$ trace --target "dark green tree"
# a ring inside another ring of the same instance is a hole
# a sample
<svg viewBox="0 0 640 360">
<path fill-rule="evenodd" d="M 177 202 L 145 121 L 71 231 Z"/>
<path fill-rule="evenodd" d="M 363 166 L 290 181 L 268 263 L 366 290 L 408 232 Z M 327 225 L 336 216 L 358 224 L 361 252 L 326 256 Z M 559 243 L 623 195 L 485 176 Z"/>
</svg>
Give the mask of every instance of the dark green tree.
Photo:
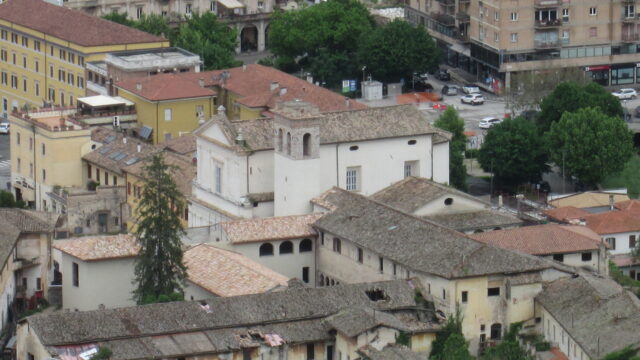
<svg viewBox="0 0 640 360">
<path fill-rule="evenodd" d="M 376 27 L 371 31 L 364 33 L 359 42 L 357 57 L 359 64 L 366 66 L 367 71 L 377 80 L 385 82 L 396 82 L 403 78 L 409 81 L 415 73 L 423 73 L 436 68 L 440 56 L 440 52 L 435 42 L 427 32 L 423 26 L 416 26 L 404 20 L 397 19 L 387 24 Z"/>
<path fill-rule="evenodd" d="M 638 349 L 634 349 L 630 346 L 627 347 L 619 351 L 613 352 L 606 355 L 603 359 L 604 360 L 640 360 L 640 356 L 636 356 L 639 350 Z"/>
<path fill-rule="evenodd" d="M 505 335 L 502 342 L 496 346 L 488 349 L 483 356 L 483 360 L 533 360 L 533 358 L 521 347 L 517 337 L 519 332 L 522 327 L 522 322 L 511 324 L 509 330 Z"/>
<path fill-rule="evenodd" d="M 452 138 L 450 143 L 449 156 L 449 169 L 450 173 L 449 178 L 451 185 L 460 190 L 465 191 L 468 189 L 466 179 L 467 178 L 466 167 L 464 164 L 464 154 L 466 147 L 466 137 L 464 134 L 464 120 L 460 118 L 456 109 L 452 107 L 448 107 L 440 116 L 436 121 L 434 125 L 437 127 L 452 133 Z"/>
<path fill-rule="evenodd" d="M 156 14 L 152 14 L 148 15 L 144 15 L 140 20 L 134 22 L 133 27 L 138 29 L 158 36 L 162 36 L 171 40 L 173 39 L 173 30 L 169 25 L 168 20 L 164 17 L 160 15 Z"/>
<path fill-rule="evenodd" d="M 205 12 L 201 14 L 193 13 L 191 18 L 185 23 L 181 25 L 175 38 L 174 45 L 200 55 L 204 63 L 205 70 L 219 69 L 228 68 L 241 65 L 234 57 L 237 44 L 237 31 L 218 21 L 216 15 L 210 12 Z"/>
<path fill-rule="evenodd" d="M 156 154 L 150 158 L 144 168 L 143 177 L 144 184 L 136 216 L 136 226 L 135 234 L 141 249 L 136 259 L 134 284 L 138 285 L 134 293 L 134 298 L 140 305 L 150 296 L 157 298 L 163 295 L 168 296 L 176 292 L 181 293 L 186 275 L 186 268 L 183 262 L 183 252 L 180 237 L 183 231 L 179 216 L 175 210 L 185 207 L 185 200 L 171 176 L 177 169 L 166 164 L 161 154 Z"/>
<path fill-rule="evenodd" d="M 633 154 L 633 147 L 632 134 L 622 118 L 608 115 L 604 113 L 598 108 L 582 108 L 573 113 L 568 112 L 563 115 L 559 121 L 552 124 L 551 129 L 546 135 L 547 142 L 551 158 L 556 164 L 564 164 L 569 174 L 576 176 L 580 181 L 593 187 L 608 175 L 622 170 L 625 164 Z"/>
<path fill-rule="evenodd" d="M 632 199 L 638 199 L 640 196 L 640 159 L 636 156 L 626 163 L 622 172 L 622 176 L 627 192 L 628 197 Z"/>
<path fill-rule="evenodd" d="M 522 117 L 507 119 L 491 128 L 486 135 L 478 156 L 478 160 L 484 171 L 492 171 L 498 184 L 511 188 L 525 182 L 535 182 L 540 180 L 543 173 L 549 170 L 547 163 L 548 155 L 543 138 L 538 133 L 535 125 Z"/>
<path fill-rule="evenodd" d="M 129 19 L 128 18 L 128 14 L 125 12 L 122 13 L 118 12 L 111 12 L 111 13 L 103 15 L 102 18 L 113 22 L 132 27 L 134 26 L 135 22 Z"/>
<path fill-rule="evenodd" d="M 294 11 L 279 11 L 274 13 L 271 20 L 269 38 L 269 48 L 276 58 L 274 64 L 284 70 L 297 70 L 301 68 L 312 73 L 316 81 L 323 81 L 330 85 L 338 84 L 340 80 L 357 77 L 362 72 L 355 60 L 359 40 L 362 34 L 372 31 L 374 24 L 373 19 L 366 8 L 358 0 L 333 0 L 319 3 L 313 6 Z"/>
<path fill-rule="evenodd" d="M 565 112 L 574 112 L 580 109 L 588 107 L 597 107 L 605 114 L 609 116 L 623 117 L 623 109 L 619 100 L 608 92 L 599 84 L 592 82 L 585 86 L 582 86 L 574 82 L 563 82 L 557 86 L 553 92 L 544 98 L 540 104 L 540 113 L 537 118 L 540 131 L 545 132 L 549 130 L 552 124 L 560 120 L 560 119 Z"/>
<path fill-rule="evenodd" d="M 468 348 L 468 343 L 462 334 L 452 333 L 447 339 L 444 344 L 443 350 L 441 354 L 435 359 L 439 360 L 470 360 L 474 359 L 470 354 Z"/>
<path fill-rule="evenodd" d="M 12 208 L 16 207 L 16 202 L 12 193 L 7 191 L 1 190 L 0 191 L 0 208 Z"/>
<path fill-rule="evenodd" d="M 463 316 L 462 316 L 460 308 L 457 306 L 454 314 L 448 317 L 440 332 L 437 333 L 435 339 L 432 343 L 432 349 L 429 358 L 433 360 L 440 360 L 442 357 L 447 355 L 444 353 L 447 341 L 452 336 L 460 336 L 464 340 L 462 329 Z M 453 342 L 457 340 L 452 340 Z M 468 347 L 467 352 L 468 354 Z"/>
<path fill-rule="evenodd" d="M 92 356 L 91 356 L 90 360 L 108 360 L 110 359 L 112 355 L 112 351 L 108 348 L 103 346 L 100 346 L 97 352 Z"/>
</svg>

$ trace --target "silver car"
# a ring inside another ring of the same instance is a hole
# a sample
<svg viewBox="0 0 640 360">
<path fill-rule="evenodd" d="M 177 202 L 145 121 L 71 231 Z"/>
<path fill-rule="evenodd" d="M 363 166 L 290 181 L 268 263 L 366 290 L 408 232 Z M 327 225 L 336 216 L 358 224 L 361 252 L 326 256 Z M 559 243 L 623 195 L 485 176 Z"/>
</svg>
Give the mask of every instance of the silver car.
<svg viewBox="0 0 640 360">
<path fill-rule="evenodd" d="M 482 95 L 477 93 L 471 93 L 473 94 L 468 94 L 462 97 L 461 100 L 462 103 L 470 104 L 475 105 L 480 105 L 484 103 L 484 99 Z"/>
</svg>

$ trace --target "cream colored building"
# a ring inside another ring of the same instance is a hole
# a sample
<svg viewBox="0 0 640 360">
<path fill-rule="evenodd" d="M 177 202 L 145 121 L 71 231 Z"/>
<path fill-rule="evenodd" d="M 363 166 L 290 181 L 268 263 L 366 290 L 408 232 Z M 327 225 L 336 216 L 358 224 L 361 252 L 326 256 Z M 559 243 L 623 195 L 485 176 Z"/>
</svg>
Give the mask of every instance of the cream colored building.
<svg viewBox="0 0 640 360">
<path fill-rule="evenodd" d="M 406 10 L 406 16 L 409 21 L 426 26 L 439 43 L 449 64 L 463 69 L 475 75 L 478 82 L 495 91 L 500 92 L 513 85 L 512 81 L 518 73 L 533 71 L 543 73 L 547 70 L 569 68 L 582 69 L 586 77 L 606 86 L 622 86 L 631 87 L 640 82 L 640 74 L 636 70 L 638 59 L 636 46 L 640 40 L 638 3 L 633 0 L 595 0 L 577 1 L 547 0 L 411 0 Z"/>
<path fill-rule="evenodd" d="M 427 357 L 440 325 L 436 319 L 434 305 L 429 295 L 423 294 L 423 300 L 416 302 L 416 286 L 409 281 L 395 281 L 337 286 L 330 288 L 308 288 L 298 285 L 283 291 L 226 298 L 222 297 L 199 301 L 188 301 L 73 313 L 58 312 L 42 316 L 29 317 L 21 321 L 17 330 L 17 360 L 79 359 L 82 353 L 104 347 L 111 349 L 113 358 L 127 360 L 156 357 L 169 358 L 189 358 L 203 357 L 214 360 L 262 359 L 267 360 L 356 359 L 359 350 L 382 351 L 395 341 L 401 330 L 410 337 L 410 349 L 423 358 Z"/>
</svg>

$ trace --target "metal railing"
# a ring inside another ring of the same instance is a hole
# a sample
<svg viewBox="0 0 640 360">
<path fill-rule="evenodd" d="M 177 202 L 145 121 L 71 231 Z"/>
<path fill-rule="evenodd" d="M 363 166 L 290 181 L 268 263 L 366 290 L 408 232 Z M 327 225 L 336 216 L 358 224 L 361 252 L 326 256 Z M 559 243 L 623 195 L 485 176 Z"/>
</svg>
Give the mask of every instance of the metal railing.
<svg viewBox="0 0 640 360">
<path fill-rule="evenodd" d="M 560 5 L 560 0 L 535 0 L 534 5 L 536 7 L 555 7 Z"/>
<path fill-rule="evenodd" d="M 562 25 L 562 21 L 559 19 L 549 19 L 545 20 L 536 20 L 535 23 L 535 27 L 537 28 L 556 27 L 557 27 Z"/>
<path fill-rule="evenodd" d="M 561 42 L 560 39 L 556 39 L 558 40 L 534 40 L 534 48 L 537 49 L 546 49 L 557 48 L 561 46 Z"/>
</svg>

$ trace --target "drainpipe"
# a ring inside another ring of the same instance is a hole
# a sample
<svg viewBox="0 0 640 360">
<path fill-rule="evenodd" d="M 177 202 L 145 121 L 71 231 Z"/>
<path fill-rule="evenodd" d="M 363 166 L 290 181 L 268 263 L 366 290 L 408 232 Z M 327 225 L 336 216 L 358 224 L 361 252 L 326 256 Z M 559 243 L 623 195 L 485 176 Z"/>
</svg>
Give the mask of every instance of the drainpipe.
<svg viewBox="0 0 640 360">
<path fill-rule="evenodd" d="M 339 187 L 339 143 L 336 143 L 336 186 Z"/>
<path fill-rule="evenodd" d="M 31 127 L 32 127 L 33 139 L 32 145 L 33 155 L 33 169 L 34 191 L 34 197 L 35 207 L 37 211 L 38 209 L 38 192 L 40 191 L 41 187 L 37 185 L 37 178 L 36 157 L 36 130 L 35 125 L 32 124 Z"/>
</svg>

